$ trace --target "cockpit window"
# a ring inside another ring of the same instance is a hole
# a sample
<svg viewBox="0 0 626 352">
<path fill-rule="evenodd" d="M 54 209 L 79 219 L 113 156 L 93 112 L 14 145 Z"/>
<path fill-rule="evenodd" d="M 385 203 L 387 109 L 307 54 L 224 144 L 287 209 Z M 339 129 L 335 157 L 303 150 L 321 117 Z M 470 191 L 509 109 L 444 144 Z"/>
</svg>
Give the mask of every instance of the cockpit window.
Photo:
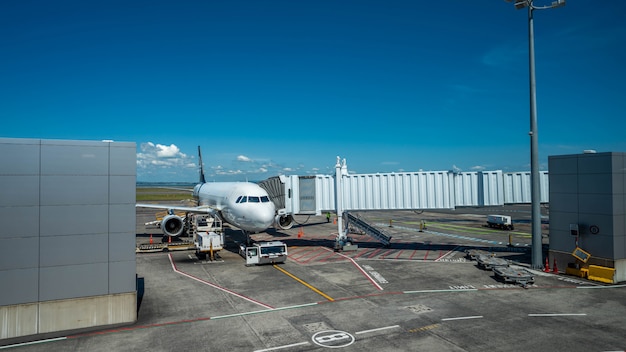
<svg viewBox="0 0 626 352">
<path fill-rule="evenodd" d="M 270 202 L 270 200 L 268 196 L 239 196 L 236 201 L 236 203 L 247 203 L 245 202 L 258 203 L 260 202 L 265 203 Z"/>
</svg>

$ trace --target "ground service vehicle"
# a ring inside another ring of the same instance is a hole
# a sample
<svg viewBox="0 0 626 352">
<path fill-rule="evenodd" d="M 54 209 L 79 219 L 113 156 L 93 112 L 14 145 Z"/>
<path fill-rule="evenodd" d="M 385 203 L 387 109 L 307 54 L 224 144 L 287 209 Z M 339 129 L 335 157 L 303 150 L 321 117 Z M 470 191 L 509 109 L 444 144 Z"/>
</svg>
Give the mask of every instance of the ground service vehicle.
<svg viewBox="0 0 626 352">
<path fill-rule="evenodd" d="M 214 260 L 216 252 L 224 248 L 224 236 L 222 222 L 217 218 L 215 218 L 207 214 L 194 214 L 189 216 L 188 220 L 190 221 L 191 233 L 193 236 L 193 240 L 196 251 L 196 256 L 200 259 L 206 259 L 208 254 L 210 260 Z"/>
<path fill-rule="evenodd" d="M 513 230 L 514 228 L 510 216 L 500 215 L 488 215 L 487 218 L 487 223 L 488 227 L 495 228 L 497 228 L 505 230 Z"/>
<path fill-rule="evenodd" d="M 272 241 L 268 242 L 262 242 L 254 243 L 249 246 L 244 245 L 240 245 L 239 253 L 246 261 L 247 266 L 251 265 L 285 263 L 287 256 L 287 245 L 280 241 Z"/>
</svg>

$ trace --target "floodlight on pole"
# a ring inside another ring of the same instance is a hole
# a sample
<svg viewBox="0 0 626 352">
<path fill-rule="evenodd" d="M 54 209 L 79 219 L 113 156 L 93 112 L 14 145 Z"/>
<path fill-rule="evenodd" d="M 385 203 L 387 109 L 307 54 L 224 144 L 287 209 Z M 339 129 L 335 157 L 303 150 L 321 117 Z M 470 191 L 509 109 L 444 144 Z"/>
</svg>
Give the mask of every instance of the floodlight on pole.
<svg viewBox="0 0 626 352">
<path fill-rule="evenodd" d="M 553 1 L 551 5 L 541 6 L 534 6 L 534 0 L 515 0 L 514 5 L 516 9 L 528 8 L 529 68 L 530 92 L 530 130 L 529 134 L 530 138 L 531 160 L 531 190 L 532 220 L 532 267 L 536 269 L 543 269 L 542 256 L 541 205 L 540 180 L 539 168 L 537 122 L 536 93 L 535 68 L 534 39 L 533 16 L 533 11 L 560 7 L 565 5 L 565 0 L 559 0 Z M 508 3 L 514 0 L 507 0 Z"/>
</svg>

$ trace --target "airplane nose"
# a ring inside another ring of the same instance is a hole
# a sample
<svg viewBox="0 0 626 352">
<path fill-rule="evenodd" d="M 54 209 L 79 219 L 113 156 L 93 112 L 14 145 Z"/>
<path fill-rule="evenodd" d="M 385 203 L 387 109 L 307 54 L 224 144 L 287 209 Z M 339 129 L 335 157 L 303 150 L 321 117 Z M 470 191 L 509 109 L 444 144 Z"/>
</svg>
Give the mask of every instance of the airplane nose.
<svg viewBox="0 0 626 352">
<path fill-rule="evenodd" d="M 275 211 L 274 207 L 272 203 L 270 203 L 268 207 L 263 207 L 263 211 L 259 212 L 259 222 L 264 224 L 265 228 L 269 227 L 273 224 L 274 220 Z"/>
<path fill-rule="evenodd" d="M 250 231 L 257 232 L 261 232 L 266 230 L 273 225 L 274 221 L 275 209 L 273 203 L 265 204 L 256 208 L 253 216 L 248 216 L 248 223 L 250 227 Z"/>
</svg>

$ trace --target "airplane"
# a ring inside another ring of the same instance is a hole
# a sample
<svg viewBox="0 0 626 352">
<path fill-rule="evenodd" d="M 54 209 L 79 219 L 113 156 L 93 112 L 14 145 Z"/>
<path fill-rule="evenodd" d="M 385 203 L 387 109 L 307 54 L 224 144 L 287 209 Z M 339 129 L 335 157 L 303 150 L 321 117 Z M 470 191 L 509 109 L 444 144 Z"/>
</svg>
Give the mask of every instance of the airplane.
<svg viewBox="0 0 626 352">
<path fill-rule="evenodd" d="M 165 235 L 175 237 L 179 236 L 185 231 L 185 219 L 175 214 L 174 211 L 181 211 L 187 213 L 206 213 L 219 217 L 222 221 L 230 224 L 242 230 L 248 237 L 250 233 L 262 232 L 273 226 L 282 229 L 288 229 L 292 227 L 293 217 L 287 214 L 278 214 L 276 207 L 265 189 L 254 183 L 248 182 L 206 182 L 203 166 L 200 146 L 198 146 L 200 169 L 200 180 L 193 190 L 193 196 L 197 201 L 197 207 L 189 207 L 174 205 L 144 204 L 136 204 L 137 207 L 160 209 L 166 209 L 168 213 L 160 222 L 160 227 Z"/>
</svg>

